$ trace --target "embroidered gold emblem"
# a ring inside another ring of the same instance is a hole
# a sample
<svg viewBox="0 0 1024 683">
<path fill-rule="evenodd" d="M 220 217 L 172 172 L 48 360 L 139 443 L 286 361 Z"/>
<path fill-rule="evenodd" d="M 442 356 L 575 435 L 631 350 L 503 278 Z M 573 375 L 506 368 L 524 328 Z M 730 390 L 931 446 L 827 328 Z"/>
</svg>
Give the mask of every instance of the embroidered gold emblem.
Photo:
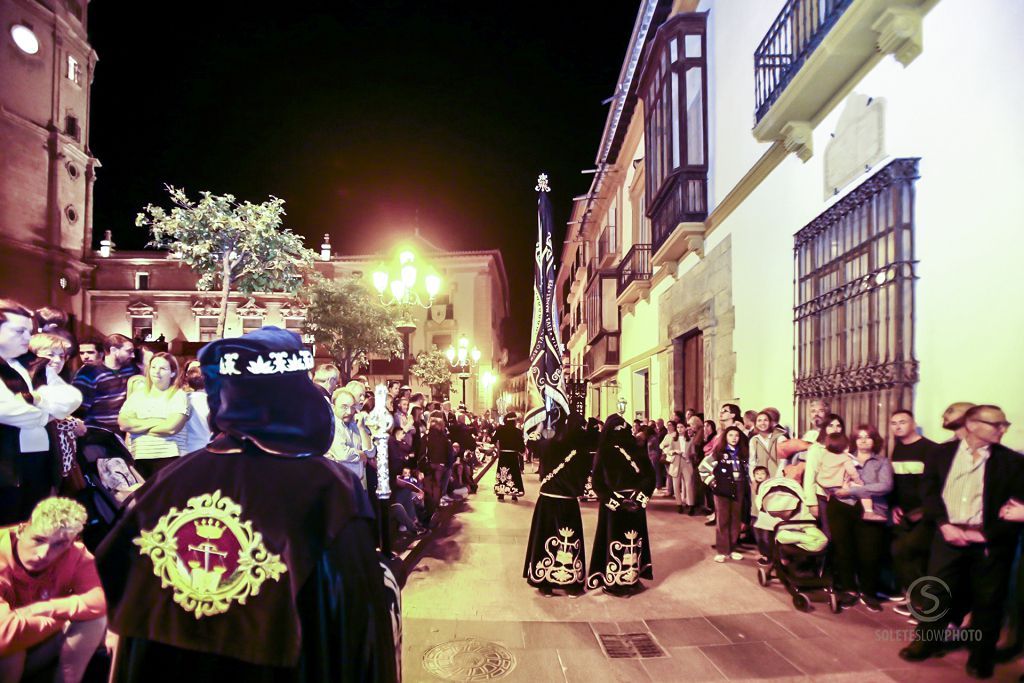
<svg viewBox="0 0 1024 683">
<path fill-rule="evenodd" d="M 559 537 L 549 537 L 544 544 L 544 551 L 547 557 L 535 563 L 535 566 L 530 568 L 530 578 L 536 582 L 546 581 L 560 585 L 566 585 L 583 582 L 583 562 L 579 555 L 580 540 L 571 540 L 576 532 L 570 528 L 562 528 L 558 530 Z"/>
<path fill-rule="evenodd" d="M 144 531 L 134 540 L 142 555 L 148 555 L 152 561 L 155 575 L 160 579 L 162 588 L 172 588 L 174 601 L 197 619 L 227 612 L 235 601 L 244 605 L 248 597 L 257 595 L 266 579 L 278 581 L 287 568 L 278 555 L 268 551 L 259 532 L 253 530 L 251 522 L 241 520 L 242 507 L 218 490 L 211 494 L 206 494 L 189 499 L 184 510 L 172 508 L 160 518 L 153 529 Z"/>
</svg>

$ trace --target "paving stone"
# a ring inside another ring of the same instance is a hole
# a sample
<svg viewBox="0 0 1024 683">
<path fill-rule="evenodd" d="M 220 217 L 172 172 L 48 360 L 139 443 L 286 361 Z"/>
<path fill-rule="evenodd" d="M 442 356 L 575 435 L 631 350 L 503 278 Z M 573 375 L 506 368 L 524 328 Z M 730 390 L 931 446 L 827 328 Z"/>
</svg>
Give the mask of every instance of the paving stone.
<svg viewBox="0 0 1024 683">
<path fill-rule="evenodd" d="M 456 622 L 455 635 L 456 639 L 469 638 L 476 638 L 499 643 L 511 649 L 521 649 L 525 647 L 523 631 L 521 622 L 507 622 L 476 620 L 460 620 Z"/>
<path fill-rule="evenodd" d="M 590 625 L 585 622 L 522 622 L 526 648 L 557 649 L 564 649 L 587 648 L 600 650 L 600 645 L 596 636 Z"/>
<path fill-rule="evenodd" d="M 645 621 L 652 632 L 661 644 L 667 647 L 675 647 L 721 644 L 726 644 L 730 641 L 704 617 L 696 617 L 692 618 L 672 619 L 649 619 Z"/>
<path fill-rule="evenodd" d="M 666 658 L 660 658 L 640 660 L 643 667 L 654 681 L 704 681 L 723 680 L 725 676 L 721 672 L 707 656 L 696 647 L 674 647 L 666 649 L 670 656 Z"/>
<path fill-rule="evenodd" d="M 824 636 L 818 637 L 772 641 L 771 647 L 804 673 L 816 676 L 838 672 L 874 671 L 875 667 L 869 660 L 859 656 L 833 639 Z"/>
<path fill-rule="evenodd" d="M 568 650 L 558 649 L 557 653 L 563 669 L 564 680 L 570 683 L 632 683 L 636 681 L 650 681 L 659 679 L 652 679 L 639 661 L 634 659 L 614 660 L 608 658 L 599 650 Z M 541 678 L 534 683 L 543 683 Z"/>
<path fill-rule="evenodd" d="M 733 643 L 741 643 L 772 640 L 783 638 L 793 638 L 793 634 L 762 613 L 709 616 L 707 620 Z"/>
<path fill-rule="evenodd" d="M 791 612 L 769 612 L 765 613 L 771 620 L 778 623 L 795 636 L 800 637 L 815 637 L 825 635 L 825 632 L 821 629 L 806 614 L 795 611 Z"/>
<path fill-rule="evenodd" d="M 703 646 L 699 648 L 725 676 L 731 679 L 738 678 L 774 678 L 782 676 L 801 676 L 801 672 L 785 659 L 767 643 L 761 642 L 746 643 L 715 646 Z"/>
</svg>

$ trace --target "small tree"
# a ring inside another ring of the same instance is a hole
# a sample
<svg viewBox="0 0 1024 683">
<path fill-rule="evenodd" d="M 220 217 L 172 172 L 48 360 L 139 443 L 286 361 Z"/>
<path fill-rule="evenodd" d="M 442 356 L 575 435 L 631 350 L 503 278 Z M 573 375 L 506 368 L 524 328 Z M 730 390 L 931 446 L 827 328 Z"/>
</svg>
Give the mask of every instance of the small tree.
<svg viewBox="0 0 1024 683">
<path fill-rule="evenodd" d="M 429 352 L 421 352 L 415 356 L 415 364 L 410 368 L 410 372 L 421 382 L 431 388 L 432 400 L 443 400 L 447 394 L 451 376 L 451 370 L 448 358 L 434 345 Z"/>
<path fill-rule="evenodd" d="M 217 336 L 223 336 L 230 293 L 234 288 L 245 296 L 260 292 L 282 291 L 294 294 L 302 284 L 304 276 L 312 270 L 315 253 L 303 246 L 301 236 L 281 227 L 285 201 L 274 196 L 264 203 L 237 202 L 233 195 L 216 195 L 202 191 L 198 202 L 191 201 L 184 191 L 167 185 L 173 208 L 168 212 L 159 206 L 149 205 L 136 217 L 136 226 L 149 228 L 152 238 L 149 245 L 167 249 L 199 275 L 198 289 L 206 291 L 220 289 L 221 307 L 217 328 Z"/>
<path fill-rule="evenodd" d="M 362 282 L 354 278 L 339 281 L 327 280 L 319 277 L 314 279 L 302 291 L 302 299 L 308 303 L 304 332 L 313 336 L 315 342 L 325 347 L 338 366 L 344 382 L 348 382 L 366 362 L 368 353 L 393 357 L 402 354 L 402 340 L 388 311 Z"/>
</svg>

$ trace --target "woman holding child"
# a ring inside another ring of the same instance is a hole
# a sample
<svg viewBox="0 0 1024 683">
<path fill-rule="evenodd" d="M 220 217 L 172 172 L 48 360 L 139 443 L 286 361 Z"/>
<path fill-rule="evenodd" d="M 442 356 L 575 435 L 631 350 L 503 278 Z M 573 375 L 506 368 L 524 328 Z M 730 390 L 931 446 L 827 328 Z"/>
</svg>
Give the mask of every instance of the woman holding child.
<svg viewBox="0 0 1024 683">
<path fill-rule="evenodd" d="M 831 435 L 826 438 L 826 448 L 830 455 L 848 459 L 853 466 L 839 487 L 827 487 L 829 494 L 826 511 L 836 566 L 836 591 L 845 591 L 844 602 L 850 603 L 858 599 L 872 612 L 882 612 L 877 596 L 882 557 L 887 546 L 888 494 L 892 490 L 894 478 L 892 465 L 883 454 L 884 442 L 877 429 L 869 425 L 861 425 L 854 431 L 853 456 L 847 450 L 851 444 L 844 435 Z"/>
</svg>

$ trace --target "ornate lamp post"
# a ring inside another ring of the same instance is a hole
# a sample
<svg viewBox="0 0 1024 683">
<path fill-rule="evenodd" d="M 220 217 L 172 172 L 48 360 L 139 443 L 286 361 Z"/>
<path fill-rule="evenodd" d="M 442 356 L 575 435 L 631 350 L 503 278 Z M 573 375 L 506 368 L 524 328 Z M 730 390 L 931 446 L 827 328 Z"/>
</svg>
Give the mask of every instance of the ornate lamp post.
<svg viewBox="0 0 1024 683">
<path fill-rule="evenodd" d="M 402 314 L 395 327 L 403 337 L 403 384 L 409 384 L 409 365 L 410 337 L 417 327 L 408 310 L 413 306 L 430 308 L 441 287 L 441 278 L 433 273 L 428 274 L 422 279 L 426 300 L 421 296 L 417 286 L 419 279 L 414 253 L 408 250 L 401 252 L 397 270 L 389 270 L 382 265 L 373 274 L 373 284 L 379 295 L 381 303 L 389 307 L 400 307 Z"/>
<path fill-rule="evenodd" d="M 454 373 L 462 380 L 462 402 L 467 404 L 466 397 L 466 381 L 471 375 L 473 366 L 479 363 L 481 353 L 475 345 L 470 350 L 470 343 L 466 336 L 462 335 L 458 341 L 458 348 L 451 346 L 446 350 L 446 355 Z"/>
</svg>

